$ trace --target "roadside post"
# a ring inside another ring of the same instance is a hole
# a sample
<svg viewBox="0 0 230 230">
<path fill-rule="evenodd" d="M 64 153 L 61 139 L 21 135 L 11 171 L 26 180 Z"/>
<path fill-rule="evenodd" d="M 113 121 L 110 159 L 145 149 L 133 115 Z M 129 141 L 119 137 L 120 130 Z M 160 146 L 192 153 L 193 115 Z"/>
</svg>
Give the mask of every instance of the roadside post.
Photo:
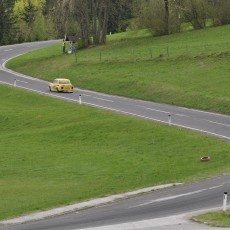
<svg viewBox="0 0 230 230">
<path fill-rule="evenodd" d="M 169 113 L 168 118 L 168 124 L 171 125 L 171 115 Z"/>
<path fill-rule="evenodd" d="M 227 192 L 224 192 L 223 201 L 223 212 L 226 212 L 227 208 Z"/>
<path fill-rule="evenodd" d="M 79 104 L 82 104 L 81 95 L 79 95 Z"/>
<path fill-rule="evenodd" d="M 17 85 L 17 82 L 16 84 L 17 80 L 15 78 L 14 80 L 14 87 L 18 86 Z"/>
</svg>

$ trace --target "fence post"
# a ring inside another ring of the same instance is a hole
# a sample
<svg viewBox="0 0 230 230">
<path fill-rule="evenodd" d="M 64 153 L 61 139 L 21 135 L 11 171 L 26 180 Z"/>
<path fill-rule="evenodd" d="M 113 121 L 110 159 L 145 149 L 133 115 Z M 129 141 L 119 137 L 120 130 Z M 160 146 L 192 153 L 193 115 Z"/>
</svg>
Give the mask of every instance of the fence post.
<svg viewBox="0 0 230 230">
<path fill-rule="evenodd" d="M 108 64 L 109 60 L 109 55 L 107 49 L 106 51 L 106 61 Z"/>
<path fill-rule="evenodd" d="M 151 47 L 150 49 L 149 47 L 150 56 L 151 60 L 153 58 L 152 51 Z"/>
<path fill-rule="evenodd" d="M 169 58 L 169 47 L 167 45 L 167 55 Z"/>
</svg>

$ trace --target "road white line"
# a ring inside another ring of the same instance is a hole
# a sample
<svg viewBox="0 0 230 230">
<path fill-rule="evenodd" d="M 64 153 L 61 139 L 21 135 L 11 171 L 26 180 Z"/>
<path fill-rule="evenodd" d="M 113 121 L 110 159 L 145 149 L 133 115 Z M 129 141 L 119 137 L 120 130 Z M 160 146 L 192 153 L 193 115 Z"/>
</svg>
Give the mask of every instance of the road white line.
<svg viewBox="0 0 230 230">
<path fill-rule="evenodd" d="M 13 84 L 1 81 L 0 82 L 0 83 L 11 86 L 13 86 Z"/>
<path fill-rule="evenodd" d="M 14 49 L 8 49 L 6 50 L 2 50 L 5 52 L 12 51 Z"/>
<path fill-rule="evenodd" d="M 17 82 L 19 82 L 27 84 L 29 83 L 21 80 L 16 79 Z"/>
<path fill-rule="evenodd" d="M 210 190 L 222 187 L 223 186 L 225 185 L 223 183 L 222 185 L 216 186 L 215 186 L 208 188 Z"/>
<path fill-rule="evenodd" d="M 209 112 L 196 109 L 181 107 L 177 107 L 183 109 L 183 110 L 187 110 L 194 111 L 200 113 L 214 115 L 220 117 L 225 117 L 229 118 L 229 116 L 228 115 L 213 113 L 215 112 Z"/>
<path fill-rule="evenodd" d="M 85 94 L 81 94 L 82 96 L 91 97 L 93 95 Z"/>
<path fill-rule="evenodd" d="M 217 122 L 211 121 L 212 120 L 207 120 L 208 122 L 220 125 L 228 127 L 230 127 L 230 125 Z"/>
<path fill-rule="evenodd" d="M 139 106 L 137 107 L 141 107 L 147 110 L 150 110 L 163 113 L 168 114 L 170 114 L 170 112 L 162 110 L 158 110 L 156 109 L 150 108 L 143 106 Z M 230 127 L 230 123 L 229 125 L 227 124 L 221 123 L 206 119 L 199 119 L 200 120 L 204 120 L 214 124 L 222 125 L 223 126 Z M 181 114 L 176 113 L 176 114 L 171 113 L 171 115 L 174 115 L 184 117 L 188 117 L 192 119 L 199 120 L 196 118 L 192 117 L 187 115 Z"/>
<path fill-rule="evenodd" d="M 166 124 L 168 124 L 168 121 L 158 120 L 160 119 L 151 118 L 146 116 L 140 115 L 133 113 L 128 112 L 121 110 L 116 109 L 98 105 L 96 104 L 84 102 L 81 103 L 87 105 L 94 107 L 107 110 L 125 114 L 134 116 L 145 119 L 161 123 Z M 185 126 L 174 123 L 171 123 L 171 125 L 182 128 L 200 132 L 203 133 L 215 136 L 221 138 L 225 139 L 230 140 L 230 137 L 222 135 L 207 131 L 190 127 L 189 126 Z M 80 103 L 79 102 L 79 100 L 71 99 L 64 97 L 58 96 L 51 93 L 46 93 L 41 91 L 35 90 L 28 88 L 20 86 L 17 87 L 20 88 L 21 88 L 34 92 L 44 95 L 46 95 L 71 101 Z M 14 85 L 12 84 L 7 83 L 6 84 L 10 85 Z M 1 83 L 5 83 L 5 82 L 0 81 Z"/>
<path fill-rule="evenodd" d="M 170 114 L 170 112 L 162 110 L 155 109 L 143 106 L 136 105 L 138 106 L 136 107 L 140 107 L 145 109 L 148 110 L 159 112 L 167 114 Z"/>
<path fill-rule="evenodd" d="M 114 102 L 114 101 L 102 98 L 96 97 L 92 97 L 95 99 L 104 101 L 113 102 Z"/>
<path fill-rule="evenodd" d="M 187 196 L 195 194 L 200 193 L 207 190 L 208 189 L 204 189 L 200 190 L 193 192 L 182 194 L 173 196 L 167 197 L 162 198 L 150 201 L 137 205 L 126 208 L 128 209 L 135 208 L 148 205 L 151 204 L 160 202 L 174 199 L 185 196 Z"/>
<path fill-rule="evenodd" d="M 187 117 L 189 116 L 182 114 L 175 114 L 176 116 Z"/>
<path fill-rule="evenodd" d="M 23 216 L 16 218 L 10 220 L 0 221 L 0 226 L 5 225 L 16 224 L 39 220 L 50 217 L 55 217 L 53 216 L 58 215 L 65 214 L 71 212 L 77 212 L 80 210 L 92 207 L 96 207 L 100 205 L 104 205 L 113 202 L 117 200 L 125 199 L 132 196 L 149 192 L 160 189 L 171 187 L 175 185 L 179 185 L 179 183 L 174 183 L 176 184 L 168 184 L 155 186 L 137 190 L 135 191 L 119 194 L 113 195 L 106 197 L 99 198 L 83 202 L 70 205 L 53 209 L 44 211 L 38 213 L 34 213 L 29 215 Z"/>
<path fill-rule="evenodd" d="M 193 195 L 199 193 L 209 190 L 211 190 L 224 186 L 222 185 L 218 185 L 220 186 L 215 186 L 208 188 L 199 190 L 192 192 L 182 194 L 173 196 L 167 197 L 162 198 L 150 201 L 137 205 L 126 208 L 128 209 L 135 208 L 148 205 L 151 204 L 160 202 L 165 201 L 166 201 L 182 197 L 187 196 Z"/>
<path fill-rule="evenodd" d="M 180 114 L 176 113 L 176 114 L 171 113 L 168 111 L 160 110 L 147 107 L 143 106 L 139 106 L 138 104 L 138 107 L 141 107 L 147 110 L 149 110 L 159 112 L 166 114 L 168 114 L 184 117 L 188 117 L 188 116 L 184 114 Z"/>
<path fill-rule="evenodd" d="M 215 136 L 221 138 L 225 139 L 230 140 L 230 137 L 226 136 L 211 132 L 199 129 L 194 128 L 187 126 L 180 125 L 175 123 L 171 123 L 171 125 L 176 126 L 182 128 L 189 129 L 195 131 L 196 131 L 207 134 Z"/>
<path fill-rule="evenodd" d="M 35 81 L 44 82 L 43 80 L 35 78 L 22 74 L 19 73 L 6 68 L 6 66 L 5 68 L 6 62 L 7 62 L 13 58 L 6 60 L 5 60 L 2 65 L 2 70 L 8 73 L 18 76 L 23 78 L 28 79 Z M 20 55 L 14 56 L 16 57 L 22 55 L 21 53 Z"/>
<path fill-rule="evenodd" d="M 88 103 L 84 102 L 84 104 L 93 106 L 94 107 L 100 108 L 117 112 L 129 115 L 135 116 L 141 118 L 147 119 L 153 121 L 160 122 L 158 123 L 168 124 L 168 121 L 158 120 L 160 119 L 151 118 L 146 116 L 140 115 L 137 114 L 124 111 L 111 108 L 97 105 L 92 103 Z M 185 126 L 174 123 L 171 123 L 171 125 L 182 128 L 200 132 L 203 133 L 215 136 L 220 138 L 224 138 L 225 139 L 230 140 L 230 137 L 222 135 L 207 131 L 190 127 L 189 126 Z"/>
</svg>

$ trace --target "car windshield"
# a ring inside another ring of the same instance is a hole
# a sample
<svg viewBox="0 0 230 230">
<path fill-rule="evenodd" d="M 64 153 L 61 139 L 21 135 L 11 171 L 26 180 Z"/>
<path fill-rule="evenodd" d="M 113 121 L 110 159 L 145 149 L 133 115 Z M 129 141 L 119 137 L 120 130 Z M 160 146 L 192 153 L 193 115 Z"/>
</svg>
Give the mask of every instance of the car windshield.
<svg viewBox="0 0 230 230">
<path fill-rule="evenodd" d="M 61 80 L 60 82 L 59 80 L 59 84 L 71 84 L 70 81 L 65 80 Z"/>
</svg>

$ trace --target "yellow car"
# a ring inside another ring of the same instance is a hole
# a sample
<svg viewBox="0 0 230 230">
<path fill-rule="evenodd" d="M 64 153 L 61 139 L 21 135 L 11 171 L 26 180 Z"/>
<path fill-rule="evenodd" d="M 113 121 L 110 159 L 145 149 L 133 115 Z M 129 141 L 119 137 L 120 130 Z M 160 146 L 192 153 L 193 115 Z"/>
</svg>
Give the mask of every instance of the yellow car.
<svg viewBox="0 0 230 230">
<path fill-rule="evenodd" d="M 53 82 L 49 84 L 49 89 L 50 91 L 59 92 L 73 92 L 74 87 L 71 83 L 69 79 L 59 78 L 56 79 L 55 78 Z"/>
</svg>

